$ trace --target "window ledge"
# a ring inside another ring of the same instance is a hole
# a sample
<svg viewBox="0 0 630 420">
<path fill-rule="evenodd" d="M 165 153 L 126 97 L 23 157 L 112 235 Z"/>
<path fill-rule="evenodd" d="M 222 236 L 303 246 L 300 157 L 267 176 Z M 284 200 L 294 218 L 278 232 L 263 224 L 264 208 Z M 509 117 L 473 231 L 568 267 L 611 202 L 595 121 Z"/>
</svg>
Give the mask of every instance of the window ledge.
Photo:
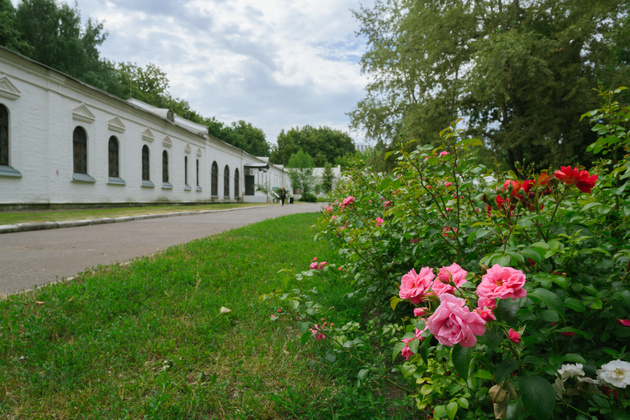
<svg viewBox="0 0 630 420">
<path fill-rule="evenodd" d="M 223 196 L 224 200 L 228 200 L 231 198 L 228 196 L 224 196 L 224 198 Z"/>
<path fill-rule="evenodd" d="M 73 173 L 72 181 L 78 182 L 91 183 L 96 183 L 96 181 L 94 178 L 87 174 L 79 173 Z"/>
<path fill-rule="evenodd" d="M 202 187 L 198 186 L 196 188 L 197 193 L 198 192 L 202 192 Z"/>
<path fill-rule="evenodd" d="M 153 188 L 156 186 L 149 180 L 142 180 L 142 187 L 149 188 Z"/>
<path fill-rule="evenodd" d="M 118 177 L 109 177 L 108 181 L 108 185 L 112 185 L 125 186 L 126 184 L 126 182 L 122 179 Z"/>
<path fill-rule="evenodd" d="M 17 170 L 7 165 L 0 165 L 0 176 L 9 177 L 21 178 L 22 174 Z"/>
<path fill-rule="evenodd" d="M 172 183 L 171 185 L 169 182 L 163 182 L 162 187 L 162 189 L 173 189 Z"/>
<path fill-rule="evenodd" d="M 185 184 L 184 190 L 186 191 L 190 191 L 193 189 L 187 184 Z"/>
</svg>

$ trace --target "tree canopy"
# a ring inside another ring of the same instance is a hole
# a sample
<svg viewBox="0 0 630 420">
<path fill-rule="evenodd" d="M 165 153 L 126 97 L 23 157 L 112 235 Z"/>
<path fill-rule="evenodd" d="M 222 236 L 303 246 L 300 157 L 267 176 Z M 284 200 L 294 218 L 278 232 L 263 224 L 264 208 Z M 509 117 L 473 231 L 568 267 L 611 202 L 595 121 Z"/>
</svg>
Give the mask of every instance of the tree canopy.
<svg viewBox="0 0 630 420">
<path fill-rule="evenodd" d="M 301 150 L 291 156 L 287 165 L 289 169 L 289 175 L 292 189 L 294 192 L 298 190 L 304 193 L 311 192 L 314 187 L 315 181 L 316 181 L 313 175 L 313 169 L 315 165 L 313 158 L 307 153 Z"/>
<path fill-rule="evenodd" d="M 270 146 L 263 131 L 261 129 L 254 127 L 251 123 L 241 120 L 234 122 L 230 125 L 227 125 L 213 118 L 206 120 L 206 124 L 209 128 L 209 134 L 237 147 L 255 156 L 270 156 Z"/>
<path fill-rule="evenodd" d="M 300 149 L 313 157 L 315 167 L 323 167 L 326 162 L 333 164 L 340 158 L 348 154 L 355 154 L 355 149 L 354 142 L 350 136 L 342 131 L 333 129 L 325 126 L 317 128 L 307 125 L 301 128 L 298 127 L 292 128 L 286 132 L 282 130 L 277 139 L 277 144 L 272 147 L 270 162 L 287 166 L 292 155 L 296 154 Z"/>
<path fill-rule="evenodd" d="M 588 124 L 580 122 L 580 114 L 596 106 L 592 91 L 599 82 L 614 86 L 629 76 L 628 0 L 401 0 L 377 0 L 373 8 L 362 8 L 353 13 L 362 26 L 359 33 L 367 38 L 370 47 L 361 60 L 363 72 L 372 77 L 366 95 L 350 114 L 353 128 L 364 130 L 369 138 L 388 145 L 401 135 L 406 138 L 417 138 L 421 144 L 436 142 L 438 133 L 458 117 L 465 117 L 468 131 L 481 137 L 496 155 L 503 156 L 513 170 L 523 159 L 543 165 L 589 159 L 581 153 L 593 138 Z"/>
</svg>

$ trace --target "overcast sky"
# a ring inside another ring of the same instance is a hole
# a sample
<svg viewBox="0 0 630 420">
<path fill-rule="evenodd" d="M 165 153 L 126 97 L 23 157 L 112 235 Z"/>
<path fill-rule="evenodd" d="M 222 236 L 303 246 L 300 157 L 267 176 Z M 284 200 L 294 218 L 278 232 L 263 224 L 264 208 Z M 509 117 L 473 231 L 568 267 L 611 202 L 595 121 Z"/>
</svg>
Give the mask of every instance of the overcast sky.
<svg viewBox="0 0 630 420">
<path fill-rule="evenodd" d="M 77 0 L 83 22 L 89 18 L 103 22 L 109 36 L 101 47 L 101 57 L 118 62 L 131 62 L 143 67 L 152 62 L 168 75 L 171 96 L 189 101 L 192 108 L 206 118 L 213 116 L 225 123 L 244 120 L 263 130 L 269 142 L 273 144 L 281 130 L 304 125 L 327 126 L 347 132 L 358 142 L 362 142 L 360 133 L 349 132 L 347 114 L 363 96 L 367 78 L 360 73 L 359 61 L 366 48 L 365 40 L 356 37 L 358 25 L 350 10 L 373 5 L 374 0 Z M 74 0 L 65 0 L 72 5 Z"/>
</svg>

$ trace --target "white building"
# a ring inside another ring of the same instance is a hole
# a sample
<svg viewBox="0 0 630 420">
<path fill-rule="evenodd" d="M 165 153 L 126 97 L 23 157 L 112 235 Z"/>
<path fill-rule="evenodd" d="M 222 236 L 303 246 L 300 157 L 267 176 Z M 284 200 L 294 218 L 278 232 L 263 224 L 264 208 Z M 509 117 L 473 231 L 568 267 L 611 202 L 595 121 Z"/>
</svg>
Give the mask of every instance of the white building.
<svg viewBox="0 0 630 420">
<path fill-rule="evenodd" d="M 0 208 L 67 205 L 150 203 L 264 202 L 267 198 L 264 193 L 256 191 L 255 184 L 277 187 L 290 184 L 286 171 L 207 134 L 207 128 L 179 117 L 167 109 L 159 109 L 134 99 L 125 101 L 0 46 Z"/>
</svg>

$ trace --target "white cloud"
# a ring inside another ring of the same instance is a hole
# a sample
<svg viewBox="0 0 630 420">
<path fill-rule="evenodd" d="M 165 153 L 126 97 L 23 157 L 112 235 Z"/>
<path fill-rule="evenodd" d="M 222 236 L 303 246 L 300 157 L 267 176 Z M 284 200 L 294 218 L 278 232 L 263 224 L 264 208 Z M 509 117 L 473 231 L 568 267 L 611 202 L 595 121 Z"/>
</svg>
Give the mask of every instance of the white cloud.
<svg viewBox="0 0 630 420">
<path fill-rule="evenodd" d="M 166 72 L 170 82 L 170 92 L 174 96 L 188 101 L 193 109 L 206 117 L 214 116 L 225 123 L 243 119 L 262 129 L 270 142 L 274 142 L 280 130 L 308 124 L 315 126 L 325 125 L 347 131 L 348 119 L 346 115 L 363 96 L 366 78 L 361 75 L 358 61 L 366 45 L 354 35 L 358 26 L 349 9 L 359 8 L 359 0 L 219 0 L 77 0 L 84 22 L 89 18 L 103 22 L 109 36 L 101 48 L 101 56 L 117 62 L 131 62 L 143 66 L 152 62 Z M 363 5 L 372 5 L 374 0 L 364 0 Z"/>
</svg>

